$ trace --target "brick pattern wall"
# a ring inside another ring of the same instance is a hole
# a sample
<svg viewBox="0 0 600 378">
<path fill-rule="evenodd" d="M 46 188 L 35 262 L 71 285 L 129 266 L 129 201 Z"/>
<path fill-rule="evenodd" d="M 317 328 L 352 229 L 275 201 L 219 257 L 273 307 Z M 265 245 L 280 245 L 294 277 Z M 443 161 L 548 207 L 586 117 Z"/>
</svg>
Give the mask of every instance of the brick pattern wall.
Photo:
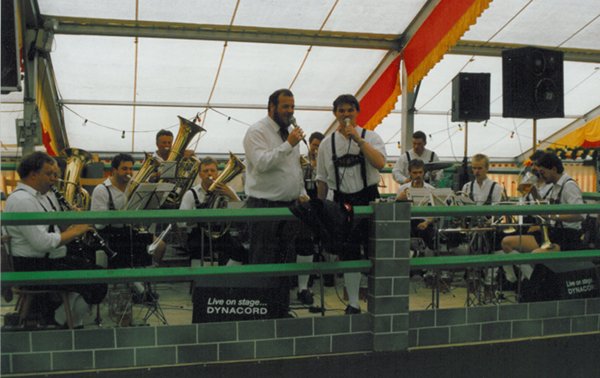
<svg viewBox="0 0 600 378">
<path fill-rule="evenodd" d="M 363 352 L 372 350 L 371 318 L 368 313 L 350 316 L 320 317 L 296 319 L 286 319 L 166 326 L 24 332 L 6 332 L 2 334 L 1 353 L 1 374 L 153 366 L 193 363 L 271 358 L 275 357 L 313 355 L 333 353 Z"/>
<path fill-rule="evenodd" d="M 464 308 L 411 311 L 409 321 L 410 328 L 409 335 L 409 346 L 414 347 L 503 340 L 576 333 L 595 332 L 600 331 L 600 298 L 583 299 L 545 302 L 500 305 Z"/>
</svg>

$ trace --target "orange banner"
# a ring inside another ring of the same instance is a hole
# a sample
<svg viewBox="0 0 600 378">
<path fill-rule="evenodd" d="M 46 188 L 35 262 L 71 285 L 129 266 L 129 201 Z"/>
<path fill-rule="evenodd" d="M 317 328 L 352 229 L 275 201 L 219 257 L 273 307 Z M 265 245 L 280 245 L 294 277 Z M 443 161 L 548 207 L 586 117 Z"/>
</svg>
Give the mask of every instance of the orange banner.
<svg viewBox="0 0 600 378">
<path fill-rule="evenodd" d="M 401 93 L 399 77 L 400 73 L 400 55 L 394 59 L 369 90 L 359 101 L 360 107 L 360 112 L 357 118 L 357 123 L 367 130 L 374 130 L 381 122 L 394 108 L 398 98 Z"/>
<path fill-rule="evenodd" d="M 403 50 L 403 55 L 408 76 L 407 87 L 410 92 L 435 65 L 451 47 L 455 45 L 465 32 L 475 23 L 477 19 L 489 5 L 492 0 L 441 0 L 414 35 Z"/>
</svg>

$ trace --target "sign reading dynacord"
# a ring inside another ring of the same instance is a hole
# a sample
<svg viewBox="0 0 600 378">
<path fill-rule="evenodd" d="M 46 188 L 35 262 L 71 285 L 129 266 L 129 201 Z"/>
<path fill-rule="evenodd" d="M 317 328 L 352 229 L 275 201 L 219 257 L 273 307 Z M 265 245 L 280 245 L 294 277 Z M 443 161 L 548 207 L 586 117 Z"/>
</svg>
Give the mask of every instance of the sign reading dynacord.
<svg viewBox="0 0 600 378">
<path fill-rule="evenodd" d="M 288 298 L 283 295 L 280 288 L 238 288 L 216 287 L 195 287 L 193 297 L 193 312 L 192 321 L 196 323 L 261 319 L 269 319 L 282 317 L 287 311 L 288 303 Z"/>
</svg>

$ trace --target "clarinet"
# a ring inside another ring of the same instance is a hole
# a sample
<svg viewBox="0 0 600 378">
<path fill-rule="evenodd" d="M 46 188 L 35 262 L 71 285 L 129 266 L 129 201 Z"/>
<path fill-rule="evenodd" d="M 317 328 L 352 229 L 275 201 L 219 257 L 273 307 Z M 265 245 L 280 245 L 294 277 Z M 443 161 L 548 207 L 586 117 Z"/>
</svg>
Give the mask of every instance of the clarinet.
<svg viewBox="0 0 600 378">
<path fill-rule="evenodd" d="M 113 259 L 117 256 L 117 252 L 113 251 L 108 245 L 108 244 L 104 238 L 100 236 L 96 230 L 92 228 L 92 230 L 88 232 L 101 248 L 107 255 L 109 259 Z M 67 201 L 59 190 L 54 186 L 50 188 L 55 195 L 62 209 L 70 211 L 76 211 L 76 209 Z"/>
</svg>

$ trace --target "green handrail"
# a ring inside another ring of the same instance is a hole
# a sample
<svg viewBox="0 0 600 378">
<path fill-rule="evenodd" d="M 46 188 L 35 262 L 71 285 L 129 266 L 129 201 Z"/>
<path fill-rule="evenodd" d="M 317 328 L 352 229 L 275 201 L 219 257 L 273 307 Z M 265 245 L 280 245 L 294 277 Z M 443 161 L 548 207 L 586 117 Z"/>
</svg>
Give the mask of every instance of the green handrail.
<svg viewBox="0 0 600 378">
<path fill-rule="evenodd" d="M 414 217 L 431 216 L 435 217 L 456 216 L 482 216 L 523 215 L 548 214 L 596 214 L 600 213 L 600 204 L 584 204 L 580 205 L 529 205 L 525 206 L 509 205 L 481 206 L 470 205 L 468 206 L 424 206 L 412 207 L 411 214 Z"/>
<path fill-rule="evenodd" d="M 2 273 L 1 278 L 2 283 L 15 285 L 26 284 L 30 285 L 39 284 L 100 283 L 133 282 L 139 281 L 150 282 L 166 282 L 200 280 L 207 278 L 257 277 L 276 276 L 289 276 L 305 274 L 320 274 L 344 272 L 368 272 L 371 268 L 373 263 L 369 260 L 357 260 L 353 261 L 308 263 L 262 264 L 231 266 L 181 267 L 149 269 L 113 269 L 46 271 L 32 272 L 10 272 Z"/>
<path fill-rule="evenodd" d="M 481 267 L 500 266 L 510 264 L 531 264 L 557 262 L 572 261 L 591 261 L 600 258 L 600 250 L 590 250 L 566 251 L 558 252 L 536 253 L 506 254 L 494 254 L 478 255 L 456 256 L 442 256 L 413 258 L 410 262 L 411 268 L 432 269 L 446 269 L 472 267 Z"/>
<path fill-rule="evenodd" d="M 59 224 L 57 225 L 82 223 L 93 224 L 140 224 L 186 222 L 247 221 L 270 220 L 280 219 L 285 220 L 296 219 L 288 208 L 244 208 L 240 209 L 214 209 L 180 210 L 98 211 L 72 212 L 53 212 L 49 213 L 41 212 L 17 213 L 5 212 L 1 214 L 2 225 Z M 373 215 L 373 209 L 369 206 L 360 206 L 354 208 L 355 217 L 367 217 Z"/>
</svg>

